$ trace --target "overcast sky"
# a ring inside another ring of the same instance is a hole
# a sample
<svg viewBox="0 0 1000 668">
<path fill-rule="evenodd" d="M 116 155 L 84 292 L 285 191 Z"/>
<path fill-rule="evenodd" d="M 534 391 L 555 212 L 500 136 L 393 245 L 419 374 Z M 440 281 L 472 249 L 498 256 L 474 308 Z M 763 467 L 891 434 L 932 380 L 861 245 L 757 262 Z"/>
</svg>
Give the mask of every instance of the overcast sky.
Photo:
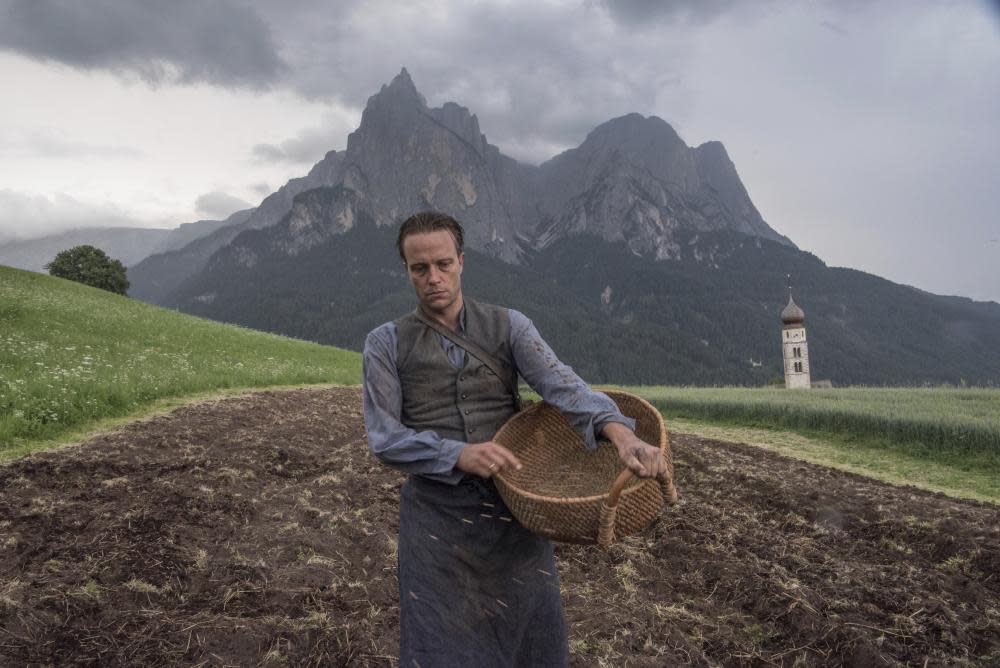
<svg viewBox="0 0 1000 668">
<path fill-rule="evenodd" d="M 997 2 L 892 0 L 626 0 L 455 2 L 170 0 L 0 0 L 0 239 L 29 238 L 76 226 L 117 224 L 167 228 L 202 218 L 219 218 L 254 204 L 292 177 L 304 174 L 327 150 L 344 148 L 368 98 L 405 66 L 432 107 L 450 100 L 471 108 L 490 142 L 520 161 L 538 163 L 581 142 L 596 124 L 632 111 L 662 117 L 692 146 L 712 139 L 723 142 L 755 204 L 771 226 L 831 265 L 857 268 L 933 292 L 1000 301 L 1000 9 Z"/>
</svg>

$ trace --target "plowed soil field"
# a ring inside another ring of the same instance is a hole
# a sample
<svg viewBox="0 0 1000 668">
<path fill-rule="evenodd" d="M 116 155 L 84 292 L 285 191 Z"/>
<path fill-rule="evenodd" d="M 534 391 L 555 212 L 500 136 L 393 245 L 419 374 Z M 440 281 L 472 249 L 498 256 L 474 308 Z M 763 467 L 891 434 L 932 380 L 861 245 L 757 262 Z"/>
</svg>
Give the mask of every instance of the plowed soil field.
<svg viewBox="0 0 1000 668">
<path fill-rule="evenodd" d="M 0 466 L 0 665 L 395 666 L 398 626 L 395 542 L 401 474 L 381 466 L 367 451 L 357 388 L 258 393 L 188 406 L 61 450 L 34 454 Z M 672 434 L 680 501 L 651 527 L 604 552 L 583 545 L 557 547 L 574 666 L 773 665 L 823 666 L 1000 665 L 1000 514 L 997 507 L 885 484 L 770 454 L 752 447 Z"/>
</svg>

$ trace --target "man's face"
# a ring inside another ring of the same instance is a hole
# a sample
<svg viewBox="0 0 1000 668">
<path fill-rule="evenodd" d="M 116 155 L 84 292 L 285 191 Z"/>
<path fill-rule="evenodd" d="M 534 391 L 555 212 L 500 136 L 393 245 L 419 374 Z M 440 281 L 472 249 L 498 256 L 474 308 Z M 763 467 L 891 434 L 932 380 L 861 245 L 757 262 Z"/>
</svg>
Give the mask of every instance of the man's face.
<svg viewBox="0 0 1000 668">
<path fill-rule="evenodd" d="M 432 232 L 412 234 L 405 237 L 402 246 L 408 273 L 420 303 L 429 311 L 437 313 L 445 313 L 455 304 L 461 305 L 461 277 L 464 261 L 464 254 L 458 254 L 452 234 L 446 230 L 437 230 Z"/>
</svg>

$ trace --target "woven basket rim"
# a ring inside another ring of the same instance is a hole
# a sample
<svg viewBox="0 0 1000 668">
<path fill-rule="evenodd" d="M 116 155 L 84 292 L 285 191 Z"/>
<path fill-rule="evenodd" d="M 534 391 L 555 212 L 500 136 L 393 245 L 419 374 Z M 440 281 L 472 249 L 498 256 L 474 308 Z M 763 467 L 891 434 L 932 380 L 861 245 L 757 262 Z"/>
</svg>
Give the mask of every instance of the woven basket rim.
<svg viewBox="0 0 1000 668">
<path fill-rule="evenodd" d="M 506 487 L 509 492 L 534 501 L 563 505 L 567 505 L 604 500 L 609 495 L 612 488 L 600 494 L 585 496 L 566 497 L 541 495 L 513 484 L 501 472 L 494 476 Z M 657 421 L 658 427 L 658 446 L 661 453 L 665 453 L 668 441 L 665 425 L 661 414 L 652 404 L 640 396 L 621 390 L 615 389 L 593 388 L 614 399 L 612 395 L 617 394 L 626 396 L 642 405 L 644 409 L 659 417 Z M 530 416 L 533 412 L 537 412 L 551 405 L 543 401 L 536 403 L 517 414 L 505 423 L 497 433 L 498 436 L 506 429 L 508 424 L 524 416 Z M 656 481 L 656 478 L 642 478 L 634 477 L 641 481 L 637 484 L 627 485 L 621 492 L 619 501 L 641 488 L 645 482 Z M 622 471 L 628 468 L 622 463 Z"/>
</svg>

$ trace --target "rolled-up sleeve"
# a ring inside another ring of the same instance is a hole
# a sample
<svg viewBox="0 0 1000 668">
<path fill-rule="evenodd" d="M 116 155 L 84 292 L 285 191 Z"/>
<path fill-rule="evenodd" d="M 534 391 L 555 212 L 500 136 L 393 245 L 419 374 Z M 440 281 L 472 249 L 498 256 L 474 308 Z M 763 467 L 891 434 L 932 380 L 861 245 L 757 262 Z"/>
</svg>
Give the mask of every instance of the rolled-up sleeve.
<svg viewBox="0 0 1000 668">
<path fill-rule="evenodd" d="M 363 398 L 364 416 L 369 445 L 373 454 L 384 464 L 407 473 L 421 475 L 443 482 L 455 484 L 462 478 L 462 472 L 455 468 L 459 455 L 467 444 L 459 441 L 441 438 L 433 431 L 418 432 L 401 424 L 402 393 L 396 365 L 397 338 L 394 323 L 387 323 L 369 333 L 366 339 L 363 354 Z"/>
<path fill-rule="evenodd" d="M 620 423 L 635 431 L 635 420 L 624 416 L 613 401 L 606 395 L 593 390 L 567 365 L 561 362 L 541 336 L 529 318 L 518 311 L 510 309 L 511 345 L 515 363 L 522 378 L 547 402 L 553 405 L 563 413 L 571 425 L 580 433 L 589 449 L 596 448 L 601 429 L 610 422 Z"/>
</svg>

